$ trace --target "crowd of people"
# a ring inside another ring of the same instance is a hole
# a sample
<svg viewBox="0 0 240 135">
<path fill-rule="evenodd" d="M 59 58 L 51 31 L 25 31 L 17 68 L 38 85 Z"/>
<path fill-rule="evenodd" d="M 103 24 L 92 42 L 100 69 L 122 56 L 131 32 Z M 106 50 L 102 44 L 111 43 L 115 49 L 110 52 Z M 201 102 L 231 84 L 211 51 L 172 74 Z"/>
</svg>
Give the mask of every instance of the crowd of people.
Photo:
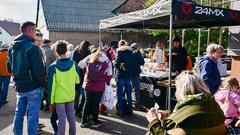
<svg viewBox="0 0 240 135">
<path fill-rule="evenodd" d="M 75 47 L 74 45 L 63 40 L 56 41 L 53 45 L 49 39 L 43 39 L 43 35 L 40 31 L 36 29 L 35 24 L 31 22 L 26 22 L 21 25 L 22 34 L 15 38 L 11 46 L 6 44 L 1 44 L 0 55 L 0 107 L 8 103 L 7 94 L 11 76 L 13 77 L 17 100 L 15 114 L 13 124 L 13 134 L 18 135 L 23 135 L 23 124 L 24 116 L 27 112 L 28 126 L 28 134 L 31 135 L 41 134 L 41 128 L 44 124 L 39 123 L 39 113 L 40 109 L 51 110 L 51 115 L 50 119 L 55 135 L 64 135 L 66 128 L 66 119 L 69 124 L 69 135 L 76 135 L 75 116 L 81 118 L 81 128 L 89 127 L 98 128 L 103 125 L 98 119 L 100 108 L 105 107 L 101 103 L 101 99 L 105 89 L 105 85 L 110 85 L 113 78 L 116 80 L 117 110 L 117 115 L 122 116 L 128 115 L 133 116 L 133 107 L 140 110 L 140 82 L 139 78 L 141 71 L 140 66 L 144 65 L 144 59 L 137 43 L 128 44 L 127 40 L 114 41 L 109 45 L 97 47 L 93 45 L 88 41 L 83 41 Z M 173 40 L 172 59 L 172 71 L 176 73 L 176 91 L 175 95 L 177 103 L 172 113 L 162 110 L 152 108 L 147 112 L 146 117 L 149 122 L 148 128 L 150 133 L 158 135 L 165 134 L 222 134 L 226 133 L 226 127 L 240 127 L 240 87 L 237 79 L 231 76 L 227 78 L 222 83 L 220 74 L 218 70 L 217 63 L 220 59 L 223 51 L 223 47 L 216 44 L 210 44 L 207 48 L 207 54 L 199 60 L 196 66 L 196 72 L 188 71 L 188 57 L 186 49 L 182 45 L 178 37 Z M 152 54 L 151 59 L 158 64 L 168 65 L 168 55 L 164 48 L 164 42 L 158 40 L 155 51 Z M 133 105 L 132 91 L 135 91 L 135 104 Z M 234 120 L 227 120 L 226 116 L 230 119 L 234 118 Z"/>
<path fill-rule="evenodd" d="M 75 116 L 82 118 L 81 125 L 82 128 L 88 127 L 97 128 L 103 124 L 98 120 L 99 111 L 99 107 L 103 93 L 105 89 L 105 85 L 109 85 L 114 73 L 117 86 L 117 114 L 120 116 L 129 115 L 133 115 L 132 92 L 132 88 L 136 93 L 136 108 L 140 106 L 140 99 L 139 90 L 140 88 L 139 75 L 141 71 L 140 66 L 145 63 L 138 49 L 138 43 L 133 43 L 131 47 L 124 39 L 118 42 L 114 41 L 109 45 L 98 47 L 94 46 L 88 41 L 82 41 L 79 45 L 75 46 L 63 40 L 59 40 L 53 44 L 47 39 L 43 39 L 43 35 L 41 31 L 37 30 L 34 23 L 30 22 L 26 22 L 21 25 L 22 34 L 15 38 L 11 46 L 6 44 L 1 46 L 1 61 L 4 61 L 1 71 L 1 84 L 5 86 L 1 88 L 1 98 L 0 107 L 8 102 L 7 97 L 7 93 L 11 76 L 13 77 L 14 84 L 14 88 L 17 93 L 17 98 L 16 109 L 13 124 L 13 134 L 20 135 L 23 133 L 23 122 L 25 113 L 27 113 L 28 125 L 28 134 L 31 135 L 41 134 L 41 128 L 46 125 L 39 123 L 39 113 L 40 109 L 52 112 L 50 119 L 54 133 L 60 135 L 65 134 L 66 118 L 69 123 L 69 134 L 72 135 L 76 134 Z M 126 97 L 127 102 L 124 101 Z"/>
</svg>

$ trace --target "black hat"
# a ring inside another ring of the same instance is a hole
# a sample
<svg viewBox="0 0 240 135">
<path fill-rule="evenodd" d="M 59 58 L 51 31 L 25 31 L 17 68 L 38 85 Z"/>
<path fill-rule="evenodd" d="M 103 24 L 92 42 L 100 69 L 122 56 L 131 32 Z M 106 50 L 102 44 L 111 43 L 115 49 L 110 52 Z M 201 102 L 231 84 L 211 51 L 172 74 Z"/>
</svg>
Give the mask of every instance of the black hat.
<svg viewBox="0 0 240 135">
<path fill-rule="evenodd" d="M 47 44 L 51 42 L 52 41 L 48 39 L 44 39 L 43 44 Z"/>
</svg>

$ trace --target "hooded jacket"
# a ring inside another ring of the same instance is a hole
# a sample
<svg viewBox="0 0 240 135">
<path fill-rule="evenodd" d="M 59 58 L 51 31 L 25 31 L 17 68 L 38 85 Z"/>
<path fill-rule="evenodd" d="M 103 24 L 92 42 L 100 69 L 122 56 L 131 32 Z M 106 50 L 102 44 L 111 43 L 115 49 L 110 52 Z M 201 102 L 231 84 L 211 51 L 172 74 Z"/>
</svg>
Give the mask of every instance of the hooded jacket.
<svg viewBox="0 0 240 135">
<path fill-rule="evenodd" d="M 92 81 L 88 79 L 86 74 L 85 74 L 84 78 L 83 87 L 85 90 L 96 92 L 104 92 L 105 88 L 105 83 L 110 84 L 110 81 L 112 77 L 112 65 L 110 61 L 106 55 L 104 54 L 103 54 L 98 58 L 97 62 L 101 63 L 103 70 L 104 71 L 103 76 L 100 77 L 98 81 Z M 87 57 L 79 62 L 78 66 L 82 69 L 83 69 L 87 68 L 88 64 L 88 61 L 91 55 Z M 87 73 L 88 71 L 85 72 Z"/>
<path fill-rule="evenodd" d="M 7 67 L 7 63 L 8 49 L 7 48 L 3 48 L 1 49 L 0 50 L 0 64 L 1 62 L 0 67 L 0 76 L 9 76 L 10 78 L 11 74 L 10 72 L 9 74 Z"/>
<path fill-rule="evenodd" d="M 226 116 L 236 116 L 236 117 L 240 118 L 240 95 L 238 95 L 238 93 L 234 91 L 230 90 L 226 87 L 222 87 L 224 88 L 221 88 L 216 92 L 214 96 L 218 104 L 219 104 L 223 111 Z"/>
<path fill-rule="evenodd" d="M 51 104 L 60 103 L 64 103 L 73 101 L 75 98 L 75 84 L 79 84 L 80 82 L 79 74 L 80 74 L 78 69 L 76 63 L 68 58 L 64 58 L 66 59 L 58 59 L 53 63 L 50 66 L 48 70 L 48 81 L 49 99 Z"/>
<path fill-rule="evenodd" d="M 208 87 L 212 95 L 216 94 L 215 93 L 218 89 L 221 84 L 221 77 L 217 66 L 217 62 L 213 57 L 207 56 L 203 56 L 205 57 L 201 57 L 197 65 L 197 71 L 199 75 L 204 81 L 205 83 Z"/>
<path fill-rule="evenodd" d="M 45 69 L 42 57 L 40 48 L 32 42 L 35 40 L 27 35 L 21 34 L 14 40 L 13 45 L 9 48 L 8 57 L 8 69 L 13 75 L 13 79 L 16 85 L 16 91 L 21 92 L 26 92 L 31 91 L 39 87 L 44 87 L 46 86 L 45 73 Z"/>
<path fill-rule="evenodd" d="M 163 124 L 160 120 L 156 119 L 149 123 L 148 128 L 151 134 L 156 135 L 163 135 L 167 134 L 176 135 L 214 135 L 221 135 L 225 133 L 226 131 L 225 127 L 224 122 L 225 117 L 221 109 L 217 103 L 216 102 L 213 96 L 211 96 L 198 100 L 200 101 L 192 100 L 187 100 L 182 104 L 177 107 L 175 107 L 175 112 L 170 115 Z"/>
<path fill-rule="evenodd" d="M 116 78 L 128 79 L 132 76 L 133 66 L 132 68 L 133 64 L 133 59 L 132 48 L 129 46 L 122 46 L 117 49 L 116 59 L 114 63 L 115 68 L 117 69 L 116 72 Z"/>
</svg>

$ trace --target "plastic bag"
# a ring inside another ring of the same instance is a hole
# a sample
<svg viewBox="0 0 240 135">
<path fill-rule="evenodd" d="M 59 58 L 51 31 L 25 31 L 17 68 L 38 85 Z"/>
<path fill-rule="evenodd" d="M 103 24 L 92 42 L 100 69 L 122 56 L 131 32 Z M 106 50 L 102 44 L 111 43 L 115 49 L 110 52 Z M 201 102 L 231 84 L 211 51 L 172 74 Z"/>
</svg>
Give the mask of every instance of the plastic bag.
<svg viewBox="0 0 240 135">
<path fill-rule="evenodd" d="M 105 83 L 105 90 L 102 96 L 101 100 L 101 104 L 105 105 L 107 108 L 111 110 L 113 108 L 114 104 L 114 95 L 113 90 L 111 85 L 106 85 Z"/>
</svg>

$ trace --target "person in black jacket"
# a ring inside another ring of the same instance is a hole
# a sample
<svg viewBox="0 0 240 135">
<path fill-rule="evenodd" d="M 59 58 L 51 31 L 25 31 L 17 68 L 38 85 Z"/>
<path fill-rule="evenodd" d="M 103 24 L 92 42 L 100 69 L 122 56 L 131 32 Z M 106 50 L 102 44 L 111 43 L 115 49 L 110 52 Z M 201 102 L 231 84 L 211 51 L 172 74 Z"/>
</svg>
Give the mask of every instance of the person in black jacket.
<svg viewBox="0 0 240 135">
<path fill-rule="evenodd" d="M 120 40 L 118 43 L 119 48 L 117 50 L 116 61 L 115 59 L 114 65 L 116 69 L 116 74 L 117 92 L 118 110 L 118 115 L 123 116 L 124 114 L 124 112 L 126 112 L 125 114 L 133 115 L 132 108 L 132 102 L 131 87 L 131 83 L 130 85 L 132 75 L 133 67 L 133 59 L 132 61 L 133 56 L 131 47 L 128 44 L 125 40 Z M 125 92 L 127 96 L 127 106 L 125 110 L 123 110 L 123 97 L 125 97 Z M 125 90 L 124 88 L 125 86 Z"/>
<path fill-rule="evenodd" d="M 179 38 L 175 37 L 177 38 L 174 38 L 173 43 L 174 46 L 172 50 L 172 72 L 176 72 L 177 76 L 178 75 L 182 72 L 181 71 L 186 69 L 187 59 L 187 52 L 185 48 L 183 47 L 182 46 Z"/>
<path fill-rule="evenodd" d="M 24 22 L 21 27 L 22 34 L 15 38 L 13 44 L 9 49 L 8 58 L 8 70 L 12 72 L 14 81 L 16 86 L 17 95 L 17 99 L 16 110 L 14 119 L 13 124 L 13 132 L 18 135 L 22 134 L 24 116 L 26 112 L 26 109 L 28 109 L 27 113 L 28 117 L 28 135 L 36 135 L 38 130 L 39 112 L 42 98 L 42 94 L 43 90 L 42 87 L 46 87 L 45 69 L 42 57 L 41 56 L 41 49 L 33 43 L 36 32 L 36 28 L 34 22 Z"/>
<path fill-rule="evenodd" d="M 140 66 L 145 64 L 143 63 L 145 63 L 143 57 L 141 55 L 140 51 L 138 49 L 138 45 L 137 43 L 133 43 L 132 45 L 131 43 L 131 47 L 133 52 L 133 62 L 132 66 L 134 70 L 133 69 L 132 76 L 132 84 L 134 89 L 136 102 L 135 104 L 135 108 L 138 109 L 140 108 L 140 83 L 139 76 L 141 72 Z"/>
<path fill-rule="evenodd" d="M 84 94 L 85 93 L 80 93 L 81 90 L 83 92 L 82 83 L 84 79 L 84 77 L 85 71 L 81 69 L 78 67 L 80 71 L 80 84 L 77 85 L 76 88 L 75 102 L 74 105 L 75 110 L 75 114 L 77 117 L 81 117 L 82 116 L 82 112 L 85 101 L 85 97 Z M 82 41 L 75 49 L 73 53 L 73 55 L 72 60 L 76 62 L 77 64 L 91 53 L 89 48 L 91 44 L 90 43 L 89 41 Z M 79 105 L 79 100 L 81 94 L 81 100 Z"/>
</svg>

